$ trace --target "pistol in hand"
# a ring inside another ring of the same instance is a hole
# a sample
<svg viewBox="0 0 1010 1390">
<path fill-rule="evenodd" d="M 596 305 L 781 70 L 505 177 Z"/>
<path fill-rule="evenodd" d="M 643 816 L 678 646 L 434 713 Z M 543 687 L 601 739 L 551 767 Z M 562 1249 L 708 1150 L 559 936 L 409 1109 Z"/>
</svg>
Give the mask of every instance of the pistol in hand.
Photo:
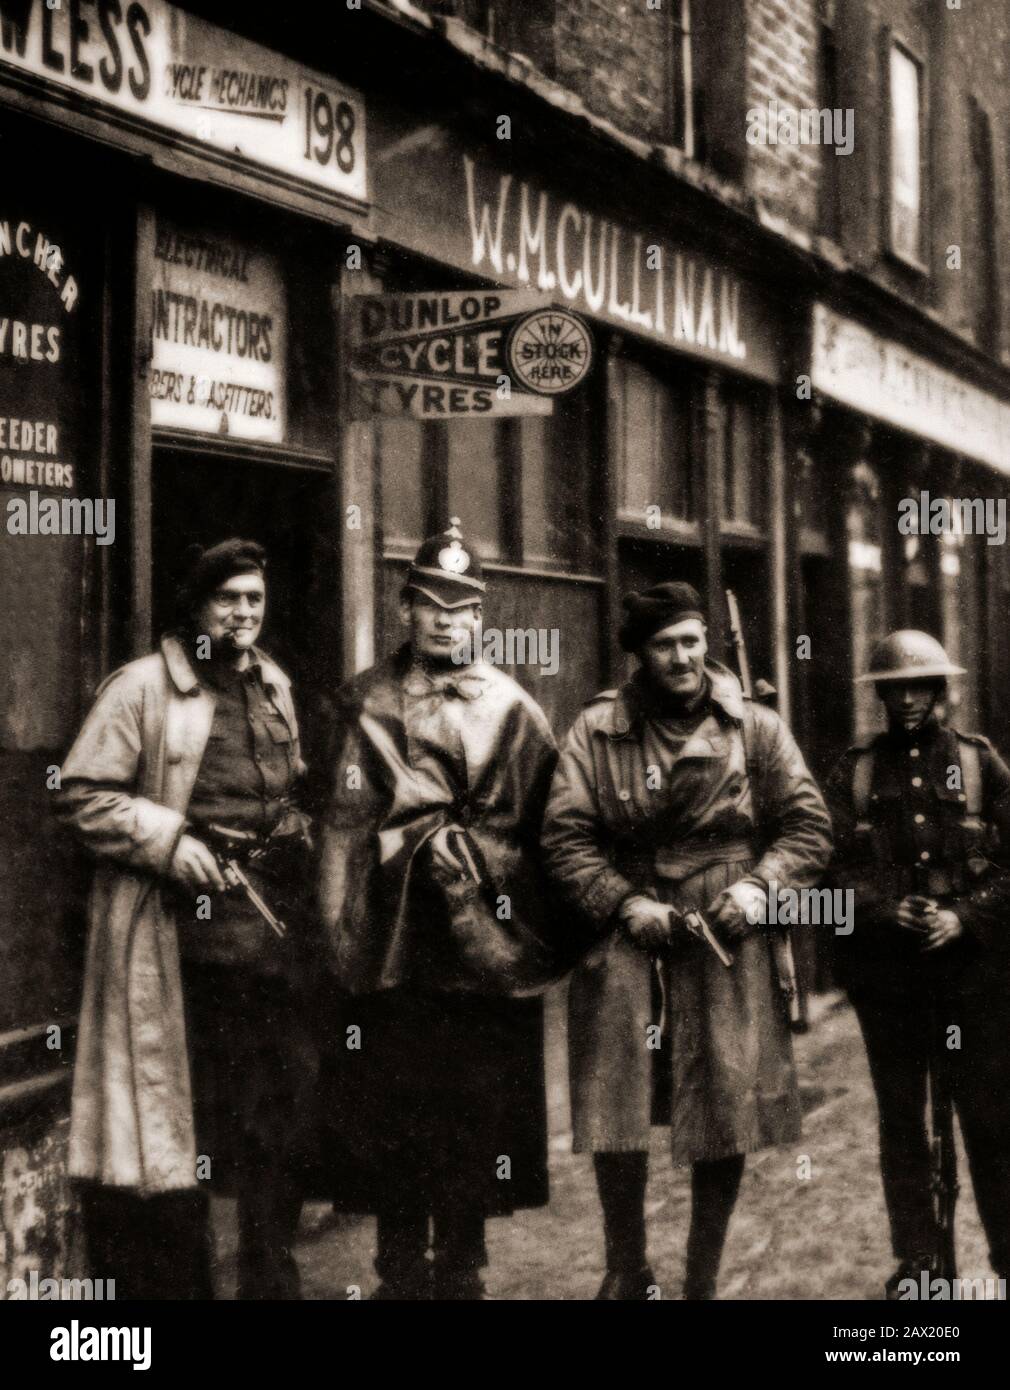
<svg viewBox="0 0 1010 1390">
<path fill-rule="evenodd" d="M 226 882 L 230 888 L 242 891 L 251 905 L 277 937 L 282 940 L 286 937 L 287 928 L 273 913 L 266 902 L 253 887 L 245 873 L 234 858 L 219 856 L 219 863 Z"/>
<path fill-rule="evenodd" d="M 687 931 L 690 935 L 703 942 L 716 956 L 725 967 L 730 968 L 734 962 L 734 957 L 719 941 L 703 914 L 698 911 L 681 912 L 671 907 L 671 923 Z"/>
</svg>

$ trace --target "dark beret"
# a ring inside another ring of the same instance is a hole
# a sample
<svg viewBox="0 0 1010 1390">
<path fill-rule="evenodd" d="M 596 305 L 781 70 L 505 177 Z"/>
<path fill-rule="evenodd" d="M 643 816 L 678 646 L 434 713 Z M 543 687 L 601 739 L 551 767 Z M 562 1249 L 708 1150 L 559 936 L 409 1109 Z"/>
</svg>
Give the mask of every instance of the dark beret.
<svg viewBox="0 0 1010 1390">
<path fill-rule="evenodd" d="M 657 585 L 641 593 L 633 592 L 623 597 L 625 616 L 619 632 L 619 639 L 623 650 L 636 652 L 649 637 L 671 625 L 692 618 L 707 622 L 699 593 L 689 584 L 676 581 Z"/>
<path fill-rule="evenodd" d="M 187 617 L 196 605 L 228 579 L 239 574 L 256 573 L 265 574 L 267 561 L 264 549 L 255 541 L 233 537 L 206 549 L 196 546 L 192 547 L 186 558 L 186 566 L 178 594 L 180 617 Z"/>
</svg>

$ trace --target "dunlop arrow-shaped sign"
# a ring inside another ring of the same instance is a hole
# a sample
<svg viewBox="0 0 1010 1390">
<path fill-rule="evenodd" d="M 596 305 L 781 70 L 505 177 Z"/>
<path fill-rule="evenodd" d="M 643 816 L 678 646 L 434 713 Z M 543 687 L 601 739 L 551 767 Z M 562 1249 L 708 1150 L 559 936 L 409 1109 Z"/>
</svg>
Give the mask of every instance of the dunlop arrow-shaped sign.
<svg viewBox="0 0 1010 1390">
<path fill-rule="evenodd" d="M 551 397 L 573 389 L 585 379 L 593 360 L 592 336 L 584 322 L 569 311 L 553 308 L 533 291 L 476 290 L 383 296 L 354 296 L 346 301 L 352 412 L 356 417 L 407 416 L 424 419 L 492 415 L 548 415 L 552 412 Z"/>
</svg>

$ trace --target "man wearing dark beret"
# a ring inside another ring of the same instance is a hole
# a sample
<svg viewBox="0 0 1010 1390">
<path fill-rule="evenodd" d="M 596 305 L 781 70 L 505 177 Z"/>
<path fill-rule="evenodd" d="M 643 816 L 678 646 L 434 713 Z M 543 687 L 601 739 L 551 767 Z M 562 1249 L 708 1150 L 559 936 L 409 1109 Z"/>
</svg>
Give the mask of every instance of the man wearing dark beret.
<svg viewBox="0 0 1010 1390">
<path fill-rule="evenodd" d="M 56 812 L 97 859 L 75 1068 L 68 1168 L 78 1182 L 92 1275 L 115 1280 L 116 1298 L 211 1298 L 209 1189 L 238 1195 L 239 1298 L 297 1298 L 298 1275 L 291 1251 L 301 1204 L 295 1175 L 297 1127 L 313 1085 L 313 1054 L 303 1032 L 300 992 L 310 949 L 295 887 L 306 877 L 306 835 L 293 799 L 301 771 L 298 730 L 287 677 L 256 644 L 266 607 L 266 555 L 258 543 L 233 538 L 195 556 L 179 592 L 179 626 L 161 640 L 159 651 L 125 666 L 106 679 L 62 769 Z M 236 866 L 275 917 L 274 925 L 234 883 Z"/>
<path fill-rule="evenodd" d="M 768 886 L 799 889 L 815 883 L 831 855 L 830 821 L 821 796 L 786 726 L 773 711 L 744 699 L 736 677 L 707 657 L 706 618 L 698 593 L 686 583 L 666 583 L 626 598 L 621 644 L 638 658 L 639 668 L 628 682 L 589 701 L 567 737 L 552 784 L 541 841 L 548 871 L 596 944 L 570 982 L 569 1040 L 574 1149 L 592 1153 L 604 1220 L 606 1273 L 598 1299 L 639 1301 L 662 1294 L 647 1258 L 644 1208 L 651 1123 L 669 1125 L 673 1163 L 692 1166 L 692 1205 L 683 1296 L 690 1299 L 714 1298 L 721 1253 L 748 1153 L 800 1137 L 800 1113 L 786 1010 L 781 999 L 765 917 Z M 706 944 L 671 921 L 670 907 L 704 912 L 732 962 L 728 967 Z"/>
</svg>

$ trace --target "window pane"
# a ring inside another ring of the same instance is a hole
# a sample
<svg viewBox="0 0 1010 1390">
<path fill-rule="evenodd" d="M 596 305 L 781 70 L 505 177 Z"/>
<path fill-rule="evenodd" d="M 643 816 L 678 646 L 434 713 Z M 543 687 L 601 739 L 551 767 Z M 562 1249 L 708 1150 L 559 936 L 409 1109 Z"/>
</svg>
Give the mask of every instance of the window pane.
<svg viewBox="0 0 1010 1390">
<path fill-rule="evenodd" d="M 759 526 L 763 521 L 763 501 L 764 455 L 760 408 L 751 388 L 734 385 L 727 387 L 724 394 L 724 438 L 722 514 L 726 520 Z"/>
<path fill-rule="evenodd" d="M 497 427 L 494 421 L 452 421 L 447 429 L 449 514 L 458 516 L 465 536 L 471 540 L 483 559 L 500 559 L 503 553 L 502 537 L 501 490 L 499 480 L 499 454 L 497 446 Z"/>
<path fill-rule="evenodd" d="M 694 520 L 697 514 L 695 505 L 691 434 L 690 407 L 686 386 L 676 397 L 675 426 L 674 438 L 677 463 L 675 479 L 674 508 L 676 514 L 689 521 Z"/>
<path fill-rule="evenodd" d="M 623 365 L 623 478 L 621 492 L 621 508 L 644 520 L 647 506 L 660 506 L 664 521 L 692 518 L 693 514 L 690 462 L 690 438 L 687 390 L 683 380 L 668 382 L 635 363 L 628 362 Z"/>
<path fill-rule="evenodd" d="M 941 610 L 943 643 L 952 661 L 966 668 L 966 673 L 950 684 L 949 707 L 952 720 L 963 728 L 976 728 L 979 722 L 979 671 L 983 659 L 984 639 L 982 588 L 983 584 L 981 538 L 977 536 L 966 536 L 961 528 L 959 512 L 951 503 L 956 529 L 941 534 Z"/>
<path fill-rule="evenodd" d="M 381 483 L 384 545 L 391 548 L 415 547 L 424 536 L 424 517 L 422 467 L 422 423 L 406 420 L 384 422 L 376 426 Z"/>
<path fill-rule="evenodd" d="M 620 502 L 624 509 L 644 516 L 645 507 L 659 503 L 653 483 L 654 447 L 654 403 L 655 384 L 652 375 L 636 364 L 627 361 L 623 366 L 623 399 L 621 415 L 623 427 L 623 483 Z"/>
<path fill-rule="evenodd" d="M 658 402 L 658 436 L 656 448 L 658 477 L 657 482 L 658 501 L 665 513 L 683 521 L 693 517 L 693 505 L 691 493 L 689 417 L 686 390 L 662 382 Z"/>
<path fill-rule="evenodd" d="M 920 112 L 919 69 L 912 57 L 897 46 L 892 46 L 890 54 L 891 130 L 891 228 L 892 250 L 912 260 L 920 260 Z"/>
<path fill-rule="evenodd" d="M 693 110 L 693 62 L 690 0 L 674 0 L 674 20 L 672 40 L 673 68 L 671 90 L 672 111 L 671 132 L 672 142 L 690 156 L 695 154 Z"/>
<path fill-rule="evenodd" d="M 548 419 L 541 417 L 520 417 L 519 451 L 522 473 L 522 516 L 523 560 L 526 565 L 542 567 L 565 557 L 557 552 L 556 541 L 563 538 L 551 534 L 557 531 L 557 518 L 551 515 L 548 472 L 549 462 Z M 581 481 L 581 469 L 571 478 L 576 487 Z"/>
<path fill-rule="evenodd" d="M 885 634 L 887 621 L 883 593 L 883 557 L 879 505 L 879 482 L 874 471 L 863 462 L 853 469 L 854 494 L 847 510 L 848 554 L 852 604 L 852 670 L 858 673 L 866 672 L 874 643 Z M 861 738 L 880 728 L 881 716 L 873 685 L 861 683 L 854 686 L 854 705 L 855 737 Z"/>
</svg>

